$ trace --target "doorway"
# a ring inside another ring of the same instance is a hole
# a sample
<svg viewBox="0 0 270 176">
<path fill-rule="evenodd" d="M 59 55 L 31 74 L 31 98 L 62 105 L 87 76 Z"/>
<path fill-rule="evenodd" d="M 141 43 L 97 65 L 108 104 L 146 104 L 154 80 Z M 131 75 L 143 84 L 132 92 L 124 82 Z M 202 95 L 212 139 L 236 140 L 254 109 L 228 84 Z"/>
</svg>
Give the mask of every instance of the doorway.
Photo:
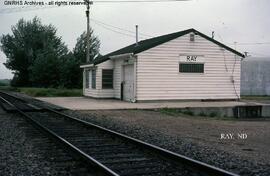
<svg viewBox="0 0 270 176">
<path fill-rule="evenodd" d="M 124 65 L 124 67 L 123 74 L 124 72 L 123 78 L 124 76 L 123 83 L 123 100 L 128 101 L 133 101 L 134 97 L 134 64 L 130 64 L 128 65 Z"/>
</svg>

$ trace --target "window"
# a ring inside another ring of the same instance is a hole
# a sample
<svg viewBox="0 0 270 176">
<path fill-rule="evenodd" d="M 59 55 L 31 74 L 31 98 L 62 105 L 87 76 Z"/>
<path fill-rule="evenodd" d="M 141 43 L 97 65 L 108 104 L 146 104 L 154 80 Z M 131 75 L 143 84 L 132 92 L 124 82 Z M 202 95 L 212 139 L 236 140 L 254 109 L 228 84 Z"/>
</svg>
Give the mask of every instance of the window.
<svg viewBox="0 0 270 176">
<path fill-rule="evenodd" d="M 89 70 L 85 70 L 85 88 L 89 88 Z"/>
<path fill-rule="evenodd" d="M 102 72 L 102 89 L 113 89 L 113 70 L 109 69 L 103 69 Z"/>
<path fill-rule="evenodd" d="M 96 89 L 96 70 L 92 70 L 92 82 L 91 80 L 92 86 L 91 84 L 92 89 Z"/>
<path fill-rule="evenodd" d="M 202 63 L 180 63 L 179 66 L 179 72 L 184 73 L 204 73 L 204 64 Z"/>
</svg>

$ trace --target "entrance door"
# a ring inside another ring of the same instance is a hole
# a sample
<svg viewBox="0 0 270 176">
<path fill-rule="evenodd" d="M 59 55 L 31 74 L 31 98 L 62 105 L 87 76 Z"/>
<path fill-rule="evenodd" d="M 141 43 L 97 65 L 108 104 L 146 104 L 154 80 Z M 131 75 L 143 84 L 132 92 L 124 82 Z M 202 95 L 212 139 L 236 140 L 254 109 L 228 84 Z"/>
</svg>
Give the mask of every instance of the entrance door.
<svg viewBox="0 0 270 176">
<path fill-rule="evenodd" d="M 132 64 L 128 64 L 130 65 L 125 65 L 124 68 L 124 81 L 123 90 L 124 88 L 123 93 L 123 99 L 127 101 L 132 101 L 134 98 L 134 65 Z"/>
</svg>

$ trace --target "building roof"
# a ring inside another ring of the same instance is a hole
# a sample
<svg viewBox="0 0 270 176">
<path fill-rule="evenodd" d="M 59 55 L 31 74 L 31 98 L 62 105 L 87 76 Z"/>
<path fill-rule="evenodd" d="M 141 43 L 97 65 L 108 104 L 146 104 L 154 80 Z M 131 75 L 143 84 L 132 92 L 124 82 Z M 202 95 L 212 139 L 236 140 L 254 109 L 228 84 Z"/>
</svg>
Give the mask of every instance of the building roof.
<svg viewBox="0 0 270 176">
<path fill-rule="evenodd" d="M 156 37 L 140 41 L 137 46 L 136 43 L 133 44 L 115 51 L 103 56 L 99 57 L 92 61 L 91 65 L 92 64 L 96 65 L 105 61 L 109 60 L 111 56 L 113 56 L 130 53 L 135 54 L 139 53 L 159 45 L 165 43 L 169 41 L 187 34 L 191 32 L 193 32 L 198 35 L 226 49 L 239 56 L 244 57 L 245 57 L 243 54 L 223 44 L 204 34 L 203 34 L 196 30 L 192 28 L 187 30 L 186 30 L 169 34 Z"/>
</svg>

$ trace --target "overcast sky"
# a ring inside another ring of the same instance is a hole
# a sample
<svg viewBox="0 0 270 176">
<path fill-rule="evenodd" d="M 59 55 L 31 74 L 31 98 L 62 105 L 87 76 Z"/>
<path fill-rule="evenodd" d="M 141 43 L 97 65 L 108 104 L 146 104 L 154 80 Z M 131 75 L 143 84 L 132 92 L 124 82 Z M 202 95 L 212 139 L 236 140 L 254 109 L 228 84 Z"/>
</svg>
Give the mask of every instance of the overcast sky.
<svg viewBox="0 0 270 176">
<path fill-rule="evenodd" d="M 234 48 L 234 42 L 237 42 L 236 48 L 241 52 L 247 51 L 254 56 L 263 57 L 270 56 L 270 37 L 269 33 L 270 27 L 270 22 L 269 18 L 270 12 L 270 0 L 192 0 L 185 2 L 140 3 L 95 3 L 91 7 L 91 26 L 101 41 L 101 54 L 105 54 L 135 42 L 134 34 L 117 28 L 121 28 L 135 32 L 135 25 L 139 24 L 139 32 L 151 36 L 156 36 L 183 30 L 190 28 L 194 28 L 205 34 L 210 36 L 212 31 L 215 31 L 215 38 L 225 44 Z M 68 45 L 69 49 L 73 49 L 75 45 L 77 37 L 86 29 L 85 6 L 70 6 L 54 8 L 49 8 L 29 11 L 21 10 L 17 12 L 7 13 L 3 13 L 1 9 L 19 7 L 17 6 L 8 6 L 4 5 L 5 0 L 1 0 L 0 8 L 0 35 L 11 33 L 11 26 L 17 23 L 20 17 L 30 21 L 35 15 L 41 19 L 43 24 L 53 24 L 58 30 L 58 35 L 62 37 L 63 41 Z M 6 60 L 4 53 L 0 52 L 0 79 L 7 78 L 12 78 L 11 71 L 7 70 L 2 63 Z M 141 39 L 149 37 L 140 35 Z M 269 43 L 267 44 L 259 44 L 261 43 Z"/>
</svg>

